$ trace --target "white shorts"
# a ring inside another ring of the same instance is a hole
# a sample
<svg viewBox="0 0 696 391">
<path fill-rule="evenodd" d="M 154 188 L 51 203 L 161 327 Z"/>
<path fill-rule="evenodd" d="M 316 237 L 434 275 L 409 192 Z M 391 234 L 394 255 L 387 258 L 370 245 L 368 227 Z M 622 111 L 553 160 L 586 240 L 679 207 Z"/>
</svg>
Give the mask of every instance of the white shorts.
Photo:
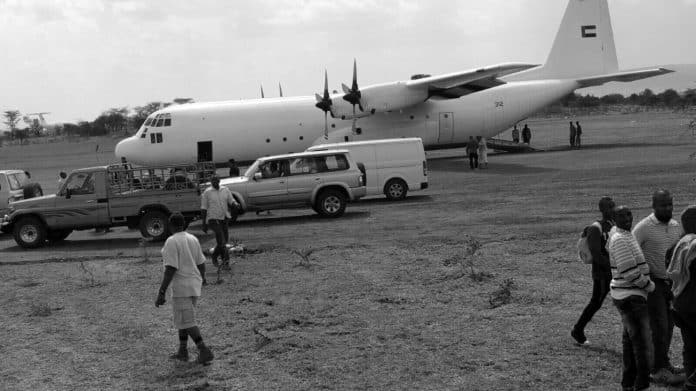
<svg viewBox="0 0 696 391">
<path fill-rule="evenodd" d="M 198 297 L 193 296 L 189 297 L 172 297 L 173 318 L 174 324 L 177 329 L 185 329 L 196 326 L 195 317 L 195 307 Z"/>
</svg>

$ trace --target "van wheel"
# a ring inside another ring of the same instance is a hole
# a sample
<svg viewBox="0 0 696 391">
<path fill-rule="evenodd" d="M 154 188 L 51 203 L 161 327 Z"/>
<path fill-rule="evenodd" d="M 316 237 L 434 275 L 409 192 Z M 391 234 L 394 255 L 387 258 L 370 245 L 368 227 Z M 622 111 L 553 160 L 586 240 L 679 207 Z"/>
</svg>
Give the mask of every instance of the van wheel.
<svg viewBox="0 0 696 391">
<path fill-rule="evenodd" d="M 22 218 L 15 224 L 13 233 L 16 243 L 22 247 L 28 249 L 41 247 L 45 244 L 47 233 L 47 229 L 41 220 L 36 217 L 31 216 Z"/>
<path fill-rule="evenodd" d="M 72 232 L 74 230 L 70 229 L 60 229 L 58 230 L 51 230 L 47 232 L 47 238 L 50 243 L 56 243 L 62 241 L 68 237 Z"/>
<path fill-rule="evenodd" d="M 319 214 L 326 217 L 338 217 L 343 215 L 347 204 L 345 196 L 339 191 L 329 189 L 321 192 L 317 198 L 315 206 L 316 209 Z"/>
<path fill-rule="evenodd" d="M 406 183 L 402 179 L 394 178 L 387 182 L 384 189 L 384 193 L 389 200 L 402 200 L 406 198 L 407 193 L 408 189 Z"/>
<path fill-rule="evenodd" d="M 152 238 L 153 241 L 163 241 L 169 236 L 168 217 L 165 213 L 157 210 L 152 210 L 145 213 L 140 222 L 140 227 L 141 235 L 145 238 Z"/>
<path fill-rule="evenodd" d="M 24 186 L 23 191 L 23 195 L 24 199 L 28 199 L 36 197 L 40 197 L 43 196 L 43 192 L 41 187 L 40 184 L 36 183 L 31 183 Z"/>
</svg>

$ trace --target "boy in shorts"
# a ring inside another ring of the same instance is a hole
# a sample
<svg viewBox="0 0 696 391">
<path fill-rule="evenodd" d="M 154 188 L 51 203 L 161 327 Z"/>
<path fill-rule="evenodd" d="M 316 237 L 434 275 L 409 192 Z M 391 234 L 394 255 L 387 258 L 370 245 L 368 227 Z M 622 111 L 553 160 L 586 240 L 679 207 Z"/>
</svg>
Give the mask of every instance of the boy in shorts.
<svg viewBox="0 0 696 391">
<path fill-rule="evenodd" d="M 205 278 L 205 258 L 202 252 L 198 238 L 184 231 L 185 219 L 180 213 L 173 213 L 169 219 L 169 226 L 173 233 L 166 241 L 161 251 L 163 259 L 164 275 L 155 304 L 156 308 L 166 303 L 165 294 L 171 284 L 171 294 L 174 322 L 179 334 L 179 351 L 170 357 L 183 361 L 188 361 L 187 343 L 189 335 L 196 345 L 199 351 L 197 362 L 203 364 L 209 363 L 214 357 L 212 352 L 204 343 L 195 319 L 195 307 L 197 300 L 201 293 L 201 285 L 206 283 Z"/>
</svg>

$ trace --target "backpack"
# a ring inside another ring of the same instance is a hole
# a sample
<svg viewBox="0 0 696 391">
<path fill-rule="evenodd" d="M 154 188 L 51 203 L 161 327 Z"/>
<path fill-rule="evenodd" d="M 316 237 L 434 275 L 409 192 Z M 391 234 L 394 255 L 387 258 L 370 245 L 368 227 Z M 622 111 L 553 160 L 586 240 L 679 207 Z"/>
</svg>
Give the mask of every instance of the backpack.
<svg viewBox="0 0 696 391">
<path fill-rule="evenodd" d="M 586 264 L 592 264 L 592 260 L 593 261 L 587 238 L 588 229 L 592 226 L 597 226 L 602 232 L 602 226 L 598 221 L 594 221 L 591 225 L 584 228 L 581 234 L 581 236 L 577 243 L 577 247 L 578 255 L 580 261 Z"/>
</svg>

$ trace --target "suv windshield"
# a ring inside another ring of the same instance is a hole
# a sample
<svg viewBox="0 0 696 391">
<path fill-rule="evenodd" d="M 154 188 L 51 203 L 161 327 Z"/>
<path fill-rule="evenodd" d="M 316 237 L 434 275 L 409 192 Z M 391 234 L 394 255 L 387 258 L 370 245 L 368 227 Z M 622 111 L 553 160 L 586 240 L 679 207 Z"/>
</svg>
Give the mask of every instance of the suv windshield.
<svg viewBox="0 0 696 391">
<path fill-rule="evenodd" d="M 28 181 L 26 175 L 23 173 L 15 173 L 17 174 L 12 174 L 8 175 L 8 179 L 10 187 L 13 190 L 17 190 L 22 189 L 22 188 Z"/>
</svg>

